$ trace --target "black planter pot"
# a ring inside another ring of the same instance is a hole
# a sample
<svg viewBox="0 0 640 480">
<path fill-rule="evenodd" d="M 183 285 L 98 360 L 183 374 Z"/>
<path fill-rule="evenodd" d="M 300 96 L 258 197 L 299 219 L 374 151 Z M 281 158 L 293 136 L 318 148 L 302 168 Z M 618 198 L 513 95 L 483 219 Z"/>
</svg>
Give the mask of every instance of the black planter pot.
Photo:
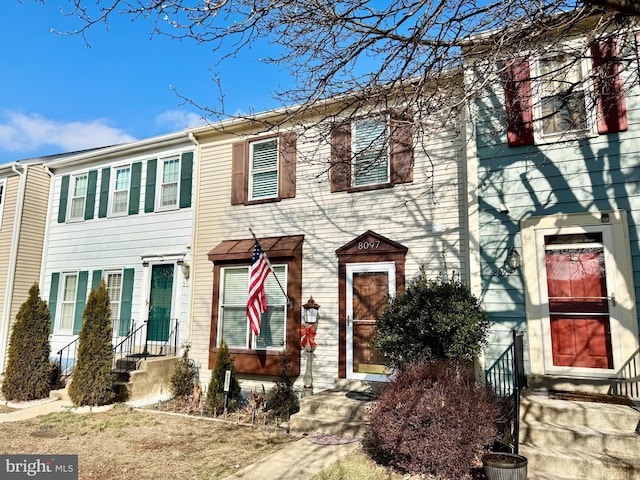
<svg viewBox="0 0 640 480">
<path fill-rule="evenodd" d="M 490 453 L 482 456 L 482 462 L 487 480 L 526 480 L 527 476 L 527 466 L 528 462 L 526 457 L 520 455 L 508 453 Z"/>
</svg>

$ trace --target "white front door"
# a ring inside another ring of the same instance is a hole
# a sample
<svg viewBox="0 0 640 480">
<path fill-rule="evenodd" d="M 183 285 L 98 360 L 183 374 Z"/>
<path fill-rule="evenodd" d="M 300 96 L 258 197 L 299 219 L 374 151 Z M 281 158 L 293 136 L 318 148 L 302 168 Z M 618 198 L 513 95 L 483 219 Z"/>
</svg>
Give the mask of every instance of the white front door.
<svg viewBox="0 0 640 480">
<path fill-rule="evenodd" d="M 384 359 L 376 352 L 370 348 L 369 342 L 375 332 L 375 326 L 381 312 L 386 305 L 390 297 L 396 296 L 395 262 L 380 262 L 378 263 L 359 263 L 346 265 L 346 310 L 347 317 L 346 336 L 346 378 L 376 381 L 386 381 L 388 372 L 384 365 Z"/>
</svg>

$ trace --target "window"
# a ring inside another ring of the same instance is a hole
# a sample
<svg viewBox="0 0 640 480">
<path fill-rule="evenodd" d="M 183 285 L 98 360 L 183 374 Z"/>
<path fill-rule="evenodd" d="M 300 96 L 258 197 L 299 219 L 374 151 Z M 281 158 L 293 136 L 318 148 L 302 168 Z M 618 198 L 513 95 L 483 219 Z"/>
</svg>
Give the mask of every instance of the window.
<svg viewBox="0 0 640 480">
<path fill-rule="evenodd" d="M 235 205 L 278 201 L 282 199 L 295 197 L 296 179 L 296 149 L 297 135 L 294 131 L 280 135 L 253 139 L 233 144 L 232 149 L 232 191 L 231 204 Z"/>
<path fill-rule="evenodd" d="M 74 274 L 62 274 L 62 287 L 60 305 L 60 312 L 58 326 L 58 332 L 72 332 L 74 324 L 78 277 L 77 274 L 73 273 Z"/>
<path fill-rule="evenodd" d="M 162 162 L 161 182 L 160 193 L 160 208 L 173 208 L 177 206 L 178 198 L 178 189 L 180 177 L 180 160 L 177 158 L 164 160 Z"/>
<path fill-rule="evenodd" d="M 258 349 L 273 348 L 282 349 L 285 344 L 285 317 L 286 299 L 278 284 L 278 279 L 286 292 L 286 267 L 282 265 L 272 265 L 273 271 L 267 278 L 265 285 L 268 309 L 262 316 L 261 321 L 260 335 L 255 337 L 249 326 L 247 315 L 247 301 L 249 281 L 249 267 L 233 267 L 223 268 L 221 274 L 222 280 L 219 319 L 220 332 L 218 336 L 219 342 L 223 341 L 231 348 L 245 348 Z"/>
<path fill-rule="evenodd" d="M 280 355 L 284 349 L 291 362 L 290 375 L 297 376 L 300 369 L 300 339 L 299 332 L 301 317 L 302 291 L 301 284 L 303 235 L 259 239 L 275 271 L 268 276 L 265 285 L 268 308 L 261 318 L 260 335 L 256 337 L 249 326 L 246 307 L 249 285 L 249 267 L 253 253 L 254 239 L 222 241 L 207 256 L 213 263 L 212 319 L 210 333 L 209 358 L 209 368 L 214 369 L 218 349 L 222 341 L 228 345 L 238 372 L 256 375 L 277 375 L 280 370 Z M 287 296 L 293 303 L 287 306 Z M 280 285 L 287 293 L 286 297 L 282 291 Z"/>
<path fill-rule="evenodd" d="M 392 111 L 388 115 L 376 118 L 365 118 L 338 125 L 332 130 L 331 147 L 331 192 L 356 191 L 391 187 L 396 184 L 413 182 L 413 116 L 406 108 Z"/>
<path fill-rule="evenodd" d="M 0 228 L 2 225 L 3 209 L 4 203 L 6 184 L 6 179 L 1 179 L 0 182 Z"/>
<path fill-rule="evenodd" d="M 587 115 L 585 88 L 585 76 L 583 72 L 583 62 L 568 55 L 558 55 L 553 57 L 539 60 L 539 86 L 541 130 L 542 135 L 551 135 L 569 132 L 585 132 L 589 127 Z"/>
<path fill-rule="evenodd" d="M 105 275 L 105 280 L 110 303 L 112 319 L 118 319 L 120 307 L 122 288 L 122 274 L 119 270 L 118 272 L 107 272 Z"/>
<path fill-rule="evenodd" d="M 278 193 L 278 182 L 279 146 L 278 137 L 272 139 L 250 142 L 249 163 L 249 200 L 254 200 L 277 197 Z"/>
<path fill-rule="evenodd" d="M 69 216 L 70 220 L 84 219 L 86 197 L 87 193 L 88 177 L 87 173 L 73 177 L 72 182 L 72 192 Z"/>
<path fill-rule="evenodd" d="M 113 195 L 112 212 L 114 214 L 126 214 L 128 211 L 129 192 L 131 180 L 131 168 L 130 166 L 115 168 L 114 191 Z"/>
<path fill-rule="evenodd" d="M 505 64 L 505 81 L 504 86 L 508 145 L 514 147 L 527 145 L 558 139 L 574 138 L 593 133 L 604 134 L 625 131 L 628 127 L 625 98 L 621 77 L 621 61 L 619 57 L 617 39 L 607 38 L 591 44 L 589 49 L 577 56 L 562 53 L 529 62 L 526 58 L 515 59 Z"/>
</svg>

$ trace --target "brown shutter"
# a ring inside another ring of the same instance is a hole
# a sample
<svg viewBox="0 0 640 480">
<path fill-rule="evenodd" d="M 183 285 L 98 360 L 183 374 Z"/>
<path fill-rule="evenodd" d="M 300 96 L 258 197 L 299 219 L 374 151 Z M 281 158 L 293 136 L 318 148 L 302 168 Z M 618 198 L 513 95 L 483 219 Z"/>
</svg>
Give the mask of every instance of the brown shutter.
<svg viewBox="0 0 640 480">
<path fill-rule="evenodd" d="M 279 198 L 291 198 L 295 197 L 296 191 L 296 146 L 297 134 L 293 131 L 280 136 L 280 146 L 281 150 L 280 155 L 279 196 Z"/>
<path fill-rule="evenodd" d="M 591 50 L 594 73 L 594 83 L 596 95 L 598 131 L 601 134 L 618 132 L 627 130 L 628 126 L 626 107 L 622 82 L 620 76 L 620 65 L 618 58 L 618 47 L 615 39 L 609 38 L 602 41 L 594 42 L 591 46 Z"/>
<path fill-rule="evenodd" d="M 337 126 L 332 130 L 331 147 L 331 168 L 330 172 L 331 184 L 331 191 L 335 192 L 349 190 L 351 182 L 351 128 L 349 123 L 345 123 Z"/>
<path fill-rule="evenodd" d="M 414 147 L 413 149 L 413 119 L 412 112 L 408 109 L 392 111 L 391 114 L 390 139 L 391 179 L 392 184 L 403 183 L 413 182 Z"/>
<path fill-rule="evenodd" d="M 232 147 L 232 184 L 231 203 L 232 205 L 243 204 L 247 201 L 247 181 L 245 173 L 247 168 L 246 149 L 246 143 L 244 142 L 234 143 Z"/>
<path fill-rule="evenodd" d="M 533 144 L 534 140 L 533 119 L 529 62 L 525 59 L 517 59 L 510 62 L 506 65 L 505 98 L 505 102 L 507 121 L 507 134 L 509 146 L 520 146 Z"/>
</svg>

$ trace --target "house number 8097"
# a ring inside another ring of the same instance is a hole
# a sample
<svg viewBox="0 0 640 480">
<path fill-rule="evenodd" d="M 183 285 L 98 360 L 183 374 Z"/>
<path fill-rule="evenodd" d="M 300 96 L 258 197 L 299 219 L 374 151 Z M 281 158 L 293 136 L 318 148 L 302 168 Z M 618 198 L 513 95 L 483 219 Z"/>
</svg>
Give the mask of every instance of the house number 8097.
<svg viewBox="0 0 640 480">
<path fill-rule="evenodd" d="M 358 245 L 358 249 L 362 250 L 363 249 L 375 249 L 379 247 L 380 245 L 380 241 L 373 241 L 369 242 L 363 241 L 365 242 L 359 242 Z"/>
</svg>

